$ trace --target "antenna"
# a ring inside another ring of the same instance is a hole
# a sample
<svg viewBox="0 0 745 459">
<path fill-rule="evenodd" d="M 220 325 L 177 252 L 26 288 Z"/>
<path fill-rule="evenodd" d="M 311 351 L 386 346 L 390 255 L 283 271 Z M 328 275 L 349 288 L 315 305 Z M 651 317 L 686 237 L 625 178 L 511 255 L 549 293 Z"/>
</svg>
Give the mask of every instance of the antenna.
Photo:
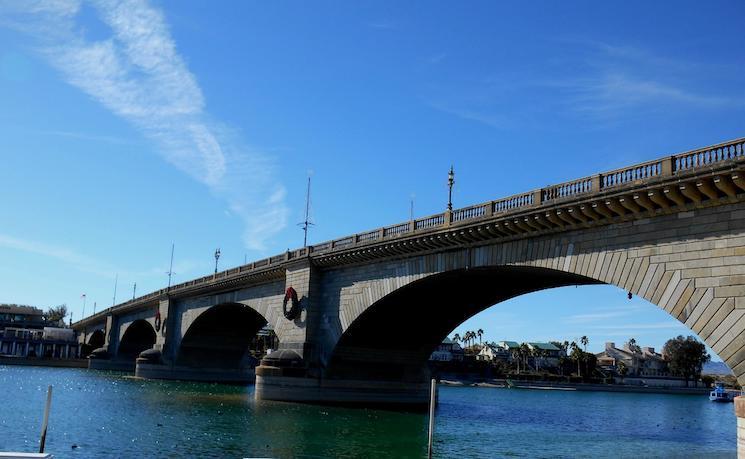
<svg viewBox="0 0 745 459">
<path fill-rule="evenodd" d="M 169 270 L 167 273 L 168 275 L 168 285 L 167 290 L 169 290 L 171 285 L 172 275 L 173 274 L 172 269 L 173 263 L 174 251 L 175 243 L 172 243 L 172 248 L 170 261 Z"/>
<path fill-rule="evenodd" d="M 314 224 L 309 221 L 310 192 L 311 182 L 311 178 L 309 175 L 308 181 L 306 197 L 306 201 L 305 218 L 304 222 L 300 223 L 304 232 L 304 236 L 303 247 L 307 247 L 307 238 L 309 225 L 310 226 Z"/>
<path fill-rule="evenodd" d="M 118 279 L 118 274 L 116 274 L 115 279 L 114 292 L 112 305 L 113 307 L 116 303 L 116 298 Z"/>
</svg>

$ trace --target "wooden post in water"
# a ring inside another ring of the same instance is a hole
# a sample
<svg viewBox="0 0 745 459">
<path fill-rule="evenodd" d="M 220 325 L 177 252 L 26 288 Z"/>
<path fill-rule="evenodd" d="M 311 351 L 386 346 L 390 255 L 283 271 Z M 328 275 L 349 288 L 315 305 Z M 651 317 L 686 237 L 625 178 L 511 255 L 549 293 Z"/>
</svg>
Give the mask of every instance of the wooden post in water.
<svg viewBox="0 0 745 459">
<path fill-rule="evenodd" d="M 39 454 L 44 452 L 46 436 L 51 403 L 52 391 L 52 386 L 49 384 L 48 388 L 45 409 L 43 419 L 41 435 Z"/>
<path fill-rule="evenodd" d="M 436 379 L 432 378 L 431 381 L 430 399 L 429 410 L 429 418 L 428 441 L 428 458 L 432 459 L 432 454 L 433 450 L 432 445 L 433 445 L 434 423 L 434 419 L 436 400 L 436 394 L 437 384 Z"/>
</svg>

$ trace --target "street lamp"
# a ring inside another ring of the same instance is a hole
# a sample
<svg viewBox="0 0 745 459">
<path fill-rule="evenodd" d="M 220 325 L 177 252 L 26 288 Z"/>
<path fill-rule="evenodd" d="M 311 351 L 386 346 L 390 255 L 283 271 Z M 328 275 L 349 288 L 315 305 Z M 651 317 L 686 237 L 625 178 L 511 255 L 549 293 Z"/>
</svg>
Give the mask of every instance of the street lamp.
<svg viewBox="0 0 745 459">
<path fill-rule="evenodd" d="M 219 248 L 217 248 L 214 255 L 215 259 L 215 274 L 217 273 L 218 269 L 218 261 L 221 254 L 221 252 Z"/>
<path fill-rule="evenodd" d="M 454 170 L 452 165 L 451 164 L 451 168 L 448 174 L 448 178 L 449 194 L 447 209 L 452 212 L 452 190 L 454 183 Z"/>
</svg>

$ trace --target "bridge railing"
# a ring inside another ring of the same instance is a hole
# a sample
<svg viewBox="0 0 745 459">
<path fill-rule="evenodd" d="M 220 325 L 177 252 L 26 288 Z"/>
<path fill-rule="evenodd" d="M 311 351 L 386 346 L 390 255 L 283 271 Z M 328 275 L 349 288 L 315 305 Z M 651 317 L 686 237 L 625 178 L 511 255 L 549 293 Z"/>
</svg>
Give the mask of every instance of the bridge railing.
<svg viewBox="0 0 745 459">
<path fill-rule="evenodd" d="M 745 160 L 745 137 L 735 140 L 701 148 L 614 170 L 475 205 L 429 216 L 305 247 L 267 258 L 221 272 L 174 285 L 168 289 L 161 289 L 116 306 L 120 307 L 154 300 L 166 294 L 213 282 L 219 279 L 227 279 L 278 266 L 289 260 L 305 257 L 314 253 L 323 254 L 344 250 L 361 245 L 374 244 L 406 234 L 424 232 L 464 222 L 495 216 L 502 216 L 547 204 L 552 204 L 613 188 L 636 184 L 650 179 L 670 177 L 700 168 L 711 167 L 726 161 Z M 95 315 L 106 315 L 113 306 Z"/>
</svg>

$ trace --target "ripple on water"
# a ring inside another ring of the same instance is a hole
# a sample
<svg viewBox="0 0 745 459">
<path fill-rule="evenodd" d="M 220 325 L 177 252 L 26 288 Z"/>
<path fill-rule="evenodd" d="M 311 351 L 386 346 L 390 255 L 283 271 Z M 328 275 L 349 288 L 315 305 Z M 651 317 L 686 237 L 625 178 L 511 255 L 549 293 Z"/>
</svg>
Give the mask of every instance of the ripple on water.
<svg viewBox="0 0 745 459">
<path fill-rule="evenodd" d="M 122 457 L 420 457 L 426 456 L 427 417 L 421 414 L 270 402 L 254 402 L 252 387 L 165 381 L 144 381 L 117 373 L 73 369 L 0 366 L 0 398 L 0 450 L 34 451 L 37 447 L 46 386 L 55 385 L 47 449 L 59 458 Z M 732 405 L 709 403 L 706 397 L 441 387 L 436 423 L 435 449 L 437 457 L 736 457 L 736 424 Z"/>
</svg>

